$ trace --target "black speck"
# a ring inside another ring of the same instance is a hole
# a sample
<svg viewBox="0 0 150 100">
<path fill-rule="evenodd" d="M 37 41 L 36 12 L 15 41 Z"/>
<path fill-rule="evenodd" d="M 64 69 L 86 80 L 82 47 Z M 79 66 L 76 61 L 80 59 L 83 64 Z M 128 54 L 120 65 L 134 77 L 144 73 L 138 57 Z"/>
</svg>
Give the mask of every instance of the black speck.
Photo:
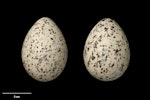
<svg viewBox="0 0 150 100">
<path fill-rule="evenodd" d="M 95 58 L 93 55 L 91 59 L 94 60 Z"/>
<path fill-rule="evenodd" d="M 92 37 L 95 38 L 97 36 L 95 35 Z"/>
<path fill-rule="evenodd" d="M 56 67 L 55 67 L 52 69 L 53 73 L 56 69 Z"/>
<path fill-rule="evenodd" d="M 114 57 L 115 61 L 117 58 L 118 57 Z"/>
<path fill-rule="evenodd" d="M 101 64 L 101 60 L 100 60 L 96 62 L 100 63 L 98 64 Z"/>
<path fill-rule="evenodd" d="M 113 22 L 113 20 L 109 20 L 109 22 Z"/>
<path fill-rule="evenodd" d="M 89 48 L 86 49 L 89 51 Z"/>
<path fill-rule="evenodd" d="M 97 41 L 101 42 L 102 36 L 101 34 L 99 37 L 99 40 Z"/>
<path fill-rule="evenodd" d="M 61 50 L 61 48 L 59 48 L 58 51 L 59 53 Z"/>
<path fill-rule="evenodd" d="M 38 78 L 41 79 L 42 79 L 42 77 Z"/>
<path fill-rule="evenodd" d="M 90 64 L 90 58 L 88 62 L 87 63 L 89 67 Z"/>
<path fill-rule="evenodd" d="M 107 74 L 108 70 L 106 67 L 106 72 Z"/>
<path fill-rule="evenodd" d="M 111 29 L 112 31 L 114 28 L 114 26 L 112 26 Z"/>
<path fill-rule="evenodd" d="M 105 70 L 102 71 L 105 72 Z"/>
<path fill-rule="evenodd" d="M 120 51 L 117 49 L 113 51 L 115 51 L 115 55 L 116 54 Z"/>
<path fill-rule="evenodd" d="M 121 66 L 120 70 L 122 71 L 124 66 L 124 64 L 121 64 Z"/>
<path fill-rule="evenodd" d="M 41 71 L 37 68 L 36 68 L 39 73 Z"/>
<path fill-rule="evenodd" d="M 104 52 L 103 54 L 102 52 L 102 56 L 105 56 Z"/>
<path fill-rule="evenodd" d="M 107 36 L 108 37 L 110 37 L 109 33 Z"/>
<path fill-rule="evenodd" d="M 122 40 L 124 40 L 123 36 L 122 35 Z"/>
<path fill-rule="evenodd" d="M 120 58 L 121 60 L 121 53 L 119 53 Z"/>
<path fill-rule="evenodd" d="M 95 67 L 95 64 L 92 66 Z"/>
<path fill-rule="evenodd" d="M 27 70 L 30 71 L 30 69 Z"/>
<path fill-rule="evenodd" d="M 109 56 L 106 56 L 105 61 L 107 61 L 107 57 Z"/>
<path fill-rule="evenodd" d="M 27 56 L 27 59 L 30 55 L 29 53 Z"/>
<path fill-rule="evenodd" d="M 97 55 L 96 53 L 98 59 L 100 56 L 97 52 Z"/>
<path fill-rule="evenodd" d="M 54 30 L 52 28 L 52 33 L 54 33 Z"/>
<path fill-rule="evenodd" d="M 98 24 L 98 26 L 103 27 L 101 26 L 105 26 L 102 24 Z"/>
<path fill-rule="evenodd" d="M 105 27 L 104 30 L 107 31 L 109 29 Z"/>
<path fill-rule="evenodd" d="M 99 67 L 101 68 L 101 64 Z"/>
<path fill-rule="evenodd" d="M 114 63 L 113 63 L 111 67 L 115 66 L 114 65 Z"/>
<path fill-rule="evenodd" d="M 98 48 L 97 47 L 98 42 L 96 41 L 95 40 L 94 47 L 94 48 Z"/>
</svg>

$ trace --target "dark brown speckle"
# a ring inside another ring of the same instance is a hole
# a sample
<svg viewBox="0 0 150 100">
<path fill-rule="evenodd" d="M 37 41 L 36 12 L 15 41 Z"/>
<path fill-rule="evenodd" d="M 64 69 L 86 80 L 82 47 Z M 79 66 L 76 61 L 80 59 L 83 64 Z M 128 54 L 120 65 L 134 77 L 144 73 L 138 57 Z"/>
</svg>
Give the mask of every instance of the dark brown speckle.
<svg viewBox="0 0 150 100">
<path fill-rule="evenodd" d="M 94 60 L 95 58 L 93 55 L 91 59 Z"/>
<path fill-rule="evenodd" d="M 109 29 L 105 27 L 104 30 L 107 31 Z"/>
<path fill-rule="evenodd" d="M 114 65 L 114 63 L 113 63 L 111 67 L 115 66 Z"/>
</svg>

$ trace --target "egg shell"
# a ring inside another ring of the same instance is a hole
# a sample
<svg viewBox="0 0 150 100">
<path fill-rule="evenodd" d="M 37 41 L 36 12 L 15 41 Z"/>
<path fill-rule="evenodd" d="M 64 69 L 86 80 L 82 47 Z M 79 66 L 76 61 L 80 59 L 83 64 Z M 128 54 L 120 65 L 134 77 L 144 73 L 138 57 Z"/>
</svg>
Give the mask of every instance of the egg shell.
<svg viewBox="0 0 150 100">
<path fill-rule="evenodd" d="M 93 28 L 89 34 L 85 43 L 83 54 L 83 55 L 85 66 L 88 72 L 95 78 L 102 81 L 112 81 L 117 79 L 122 76 L 127 69 L 129 64 L 130 58 L 130 53 L 129 44 L 126 36 L 123 30 L 115 20 L 108 18 L 104 18 L 98 22 Z"/>
<path fill-rule="evenodd" d="M 68 54 L 67 45 L 64 37 L 61 31 L 54 21 L 51 19 L 47 17 L 42 17 L 34 23 L 34 24 L 30 29 L 26 35 L 26 36 L 23 42 L 21 55 L 22 53 L 22 59 L 23 65 L 27 73 L 34 79 L 38 81 L 45 82 L 47 82 L 56 79 L 63 71 L 65 67 L 67 60 Z"/>
</svg>

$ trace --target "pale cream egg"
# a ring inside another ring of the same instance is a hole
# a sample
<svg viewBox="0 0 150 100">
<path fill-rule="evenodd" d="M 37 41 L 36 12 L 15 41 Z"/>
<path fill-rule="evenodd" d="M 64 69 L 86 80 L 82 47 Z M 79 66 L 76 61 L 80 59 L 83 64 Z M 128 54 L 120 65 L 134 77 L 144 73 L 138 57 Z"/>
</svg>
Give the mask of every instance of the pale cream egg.
<svg viewBox="0 0 150 100">
<path fill-rule="evenodd" d="M 45 82 L 47 82 L 56 79 L 63 71 L 65 67 L 67 60 L 68 55 L 68 51 L 66 41 L 61 31 L 54 21 L 51 19 L 47 17 L 43 17 L 39 19 L 38 19 L 30 29 L 26 35 L 26 36 L 23 42 L 22 49 L 21 53 L 23 65 L 27 73 L 34 79 L 38 81 Z"/>
</svg>

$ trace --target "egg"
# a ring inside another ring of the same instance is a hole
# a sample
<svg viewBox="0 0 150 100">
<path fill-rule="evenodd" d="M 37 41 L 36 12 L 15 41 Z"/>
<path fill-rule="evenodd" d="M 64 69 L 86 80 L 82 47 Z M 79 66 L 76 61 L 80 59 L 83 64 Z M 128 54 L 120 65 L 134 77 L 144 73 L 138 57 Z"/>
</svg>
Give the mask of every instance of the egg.
<svg viewBox="0 0 150 100">
<path fill-rule="evenodd" d="M 30 76 L 34 79 L 41 82 L 46 82 L 51 81 L 57 78 L 63 71 L 67 62 L 68 52 L 66 41 L 61 31 L 54 21 L 50 18 L 46 17 L 42 17 L 35 22 L 26 35 L 24 40 L 23 42 L 21 54 L 23 65 L 25 69 L 29 76 Z"/>
<path fill-rule="evenodd" d="M 84 47 L 83 53 L 84 63 L 86 68 L 90 75 L 91 75 L 95 78 L 101 81 L 113 81 L 119 78 L 124 74 L 127 69 L 129 65 L 130 57 L 130 52 L 129 43 L 127 38 L 123 30 L 116 21 L 110 18 L 104 18 L 98 22 L 93 28 L 90 32 L 86 40 Z"/>
</svg>

